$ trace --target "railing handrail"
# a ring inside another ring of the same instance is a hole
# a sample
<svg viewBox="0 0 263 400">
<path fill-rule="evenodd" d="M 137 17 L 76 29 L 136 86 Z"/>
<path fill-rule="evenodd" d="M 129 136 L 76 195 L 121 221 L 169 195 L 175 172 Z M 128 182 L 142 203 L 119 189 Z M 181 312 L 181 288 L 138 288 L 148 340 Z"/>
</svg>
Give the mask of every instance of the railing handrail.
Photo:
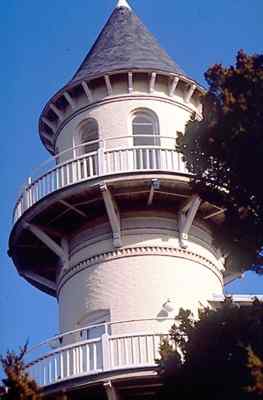
<svg viewBox="0 0 263 400">
<path fill-rule="evenodd" d="M 29 177 L 26 184 L 23 185 L 21 193 L 16 202 L 13 217 L 14 223 L 21 217 L 24 212 L 42 198 L 66 186 L 81 182 L 81 181 L 106 175 L 126 172 L 163 169 L 167 171 L 176 171 L 180 173 L 186 173 L 182 158 L 176 147 L 175 142 L 176 138 L 172 136 L 146 135 L 137 135 L 129 136 L 129 135 L 89 142 L 68 149 L 52 158 L 52 162 L 66 152 L 72 152 L 73 157 L 59 163 L 44 171 L 33 179 Z M 112 140 L 119 140 L 124 138 L 134 141 L 134 138 L 158 138 L 158 143 L 138 144 L 118 143 L 116 147 L 105 147 L 105 144 Z M 104 141 L 104 145 L 93 151 L 82 154 L 76 154 L 75 150 L 88 145 Z M 174 146 L 167 142 L 167 140 L 173 140 Z M 175 162 L 175 153 L 177 158 Z"/>
<path fill-rule="evenodd" d="M 48 352 L 27 363 L 26 367 L 29 367 L 39 362 L 40 361 L 47 359 L 55 355 L 66 351 L 67 350 L 71 350 L 78 347 L 90 344 L 100 343 L 102 340 L 102 336 L 96 338 L 83 340 L 82 341 L 74 342 L 68 345 L 61 347 L 58 348 Z M 148 337 L 165 336 L 170 334 L 167 332 L 146 332 L 142 332 L 138 331 L 133 333 L 117 335 L 108 335 L 109 340 L 113 341 L 117 339 L 125 339 L 137 337 Z M 30 352 L 25 353 L 28 355 L 29 353 Z"/>
<path fill-rule="evenodd" d="M 161 140 L 162 139 L 167 139 L 176 141 L 176 137 L 172 136 L 152 135 L 122 135 L 124 136 L 111 137 L 107 138 L 103 138 L 91 141 L 86 142 L 79 145 L 74 146 L 70 148 L 66 149 L 59 153 L 54 155 L 55 156 L 50 157 L 44 161 L 37 167 L 33 168 L 32 173 L 33 176 L 33 172 L 37 171 L 50 162 L 55 161 L 67 153 L 74 152 L 88 145 L 98 144 L 102 143 L 105 144 L 108 142 L 117 141 L 121 139 L 147 138 L 157 138 Z M 69 163 L 72 159 L 73 160 L 81 158 L 78 156 L 68 160 Z M 87 153 L 82 156 L 85 156 L 91 154 L 92 152 L 91 153 Z M 149 145 L 152 146 L 156 147 L 159 145 Z M 141 145 L 144 146 L 148 146 L 146 143 L 145 145 Z M 100 147 L 105 148 L 106 151 L 107 149 L 103 146 Z M 120 148 L 116 148 L 117 151 Z M 137 147 L 135 146 L 130 146 L 133 147 Z M 109 149 L 112 150 L 114 149 Z"/>
<path fill-rule="evenodd" d="M 54 336 L 39 343 L 28 350 L 27 353 L 28 354 L 36 350 L 45 345 L 48 345 L 56 340 L 60 340 L 71 335 L 75 335 L 75 334 L 95 328 L 103 327 L 107 328 L 105 330 L 106 333 L 109 332 L 109 327 L 111 327 L 115 325 L 127 324 L 145 322 L 158 322 L 173 321 L 174 323 L 175 319 L 173 318 L 148 318 L 144 319 L 128 320 L 107 322 L 99 324 L 93 324 L 85 326 L 84 327 L 73 330 L 60 334 Z"/>
</svg>

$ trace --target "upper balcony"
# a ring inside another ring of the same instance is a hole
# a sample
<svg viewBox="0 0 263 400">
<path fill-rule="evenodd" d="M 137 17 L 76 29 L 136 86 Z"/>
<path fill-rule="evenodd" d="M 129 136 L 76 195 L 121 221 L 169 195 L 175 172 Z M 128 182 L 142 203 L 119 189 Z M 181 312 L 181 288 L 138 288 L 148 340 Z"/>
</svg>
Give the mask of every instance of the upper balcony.
<svg viewBox="0 0 263 400">
<path fill-rule="evenodd" d="M 158 136 L 138 135 L 138 137 L 134 136 L 125 136 L 93 141 L 64 151 L 42 165 L 24 186 L 15 207 L 13 218 L 14 223 L 31 207 L 46 197 L 55 192 L 76 184 L 98 178 L 102 179 L 109 176 L 148 172 L 160 172 L 181 174 L 188 175 L 186 168 L 181 156 L 176 149 L 176 138 L 168 136 Z"/>
</svg>

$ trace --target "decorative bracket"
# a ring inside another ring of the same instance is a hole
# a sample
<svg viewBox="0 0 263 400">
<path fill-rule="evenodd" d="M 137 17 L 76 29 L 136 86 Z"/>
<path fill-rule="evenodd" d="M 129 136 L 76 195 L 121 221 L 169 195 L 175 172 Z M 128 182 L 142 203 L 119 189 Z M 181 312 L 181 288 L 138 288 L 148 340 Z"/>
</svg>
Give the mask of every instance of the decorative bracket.
<svg viewBox="0 0 263 400">
<path fill-rule="evenodd" d="M 52 290 L 56 292 L 57 288 L 55 283 L 51 281 L 50 280 L 40 276 L 29 271 L 23 271 L 22 273 L 21 271 L 21 276 L 35 282 L 45 286 Z"/>
<path fill-rule="evenodd" d="M 37 225 L 30 224 L 26 222 L 23 225 L 24 228 L 29 230 L 30 231 L 43 243 L 61 259 L 63 263 L 67 263 L 68 261 L 68 254 L 64 251 L 65 250 L 61 247 Z"/>
<path fill-rule="evenodd" d="M 152 179 L 151 184 L 148 200 L 147 204 L 148 206 L 152 205 L 153 200 L 155 191 L 160 189 L 160 180 L 155 178 L 156 179 Z"/>
<path fill-rule="evenodd" d="M 180 208 L 178 218 L 179 236 L 180 246 L 184 248 L 187 248 L 188 246 L 186 242 L 188 239 L 188 235 L 192 225 L 197 212 L 202 201 L 198 195 L 194 195 L 184 203 L 182 207 Z"/>
<path fill-rule="evenodd" d="M 113 386 L 111 381 L 107 381 L 109 382 L 105 382 L 104 385 L 107 395 L 107 399 L 110 400 L 118 400 L 119 398 L 116 388 Z"/>
<path fill-rule="evenodd" d="M 100 187 L 105 205 L 109 221 L 111 226 L 113 237 L 113 243 L 114 247 L 121 247 L 122 243 L 121 237 L 120 216 L 117 204 L 106 184 L 104 184 L 100 186 Z"/>
</svg>

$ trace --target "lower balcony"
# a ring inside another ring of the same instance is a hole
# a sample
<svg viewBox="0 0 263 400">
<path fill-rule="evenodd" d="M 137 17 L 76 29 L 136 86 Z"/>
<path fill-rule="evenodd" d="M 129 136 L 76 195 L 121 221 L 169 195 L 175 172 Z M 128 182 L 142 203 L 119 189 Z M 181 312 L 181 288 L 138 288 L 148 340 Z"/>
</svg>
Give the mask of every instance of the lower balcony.
<svg viewBox="0 0 263 400">
<path fill-rule="evenodd" d="M 146 145 L 135 146 L 133 142 L 133 138 L 127 136 L 120 138 L 115 138 L 101 141 L 93 142 L 69 149 L 64 152 L 59 154 L 49 162 L 43 164 L 35 178 L 29 178 L 27 183 L 24 187 L 15 207 L 13 218 L 14 223 L 22 216 L 24 212 L 45 197 L 57 191 L 76 184 L 96 178 L 122 174 L 159 171 L 180 174 L 188 174 L 181 154 L 177 152 L 175 138 L 171 137 L 158 137 L 158 141 L 153 140 L 151 145 Z M 89 152 L 89 149 L 93 149 L 96 144 L 98 150 Z M 149 143 L 149 137 L 144 141 Z"/>
<path fill-rule="evenodd" d="M 27 371 L 32 378 L 34 378 L 38 385 L 44 388 L 51 385 L 62 384 L 69 380 L 86 377 L 86 383 L 95 375 L 97 376 L 106 374 L 111 375 L 129 370 L 155 369 L 156 365 L 156 361 L 159 357 L 159 351 L 162 340 L 168 337 L 168 330 L 171 325 L 173 320 L 167 319 L 156 320 L 142 320 L 103 324 L 94 326 L 90 326 L 55 337 L 31 349 L 27 354 Z M 138 328 L 138 322 L 143 326 L 152 325 L 160 321 L 161 325 L 167 327 L 159 332 L 155 330 L 146 332 L 140 332 L 117 335 L 111 333 L 117 326 L 123 328 L 128 322 L 131 327 L 133 323 Z M 91 339 L 87 338 L 103 331 L 105 333 Z"/>
</svg>

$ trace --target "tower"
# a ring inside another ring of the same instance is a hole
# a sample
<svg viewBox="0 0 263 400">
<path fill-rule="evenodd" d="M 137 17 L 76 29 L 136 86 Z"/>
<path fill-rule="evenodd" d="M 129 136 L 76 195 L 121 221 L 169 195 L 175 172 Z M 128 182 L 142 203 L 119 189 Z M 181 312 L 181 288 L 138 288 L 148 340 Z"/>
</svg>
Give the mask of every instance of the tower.
<svg viewBox="0 0 263 400">
<path fill-rule="evenodd" d="M 62 391 L 70 398 L 81 392 L 100 398 L 106 395 L 126 398 L 135 393 L 151 393 L 158 380 L 153 370 L 161 337 L 167 333 L 173 317 L 181 307 L 190 308 L 195 312 L 216 294 L 222 294 L 224 282 L 230 275 L 225 269 L 223 256 L 213 245 L 212 232 L 223 218 L 223 210 L 202 200 L 190 189 L 190 177 L 176 148 L 177 132 L 182 132 L 190 117 L 201 119 L 200 97 L 204 90 L 180 69 L 161 48 L 125 1 L 119 1 L 106 25 L 94 45 L 71 81 L 50 99 L 41 115 L 39 127 L 42 142 L 53 157 L 50 165 L 45 165 L 39 176 L 30 178 L 15 206 L 14 224 L 10 237 L 10 253 L 20 274 L 32 284 L 58 299 L 60 319 L 60 335 L 47 342 L 30 361 L 29 370 L 50 397 Z"/>
</svg>

